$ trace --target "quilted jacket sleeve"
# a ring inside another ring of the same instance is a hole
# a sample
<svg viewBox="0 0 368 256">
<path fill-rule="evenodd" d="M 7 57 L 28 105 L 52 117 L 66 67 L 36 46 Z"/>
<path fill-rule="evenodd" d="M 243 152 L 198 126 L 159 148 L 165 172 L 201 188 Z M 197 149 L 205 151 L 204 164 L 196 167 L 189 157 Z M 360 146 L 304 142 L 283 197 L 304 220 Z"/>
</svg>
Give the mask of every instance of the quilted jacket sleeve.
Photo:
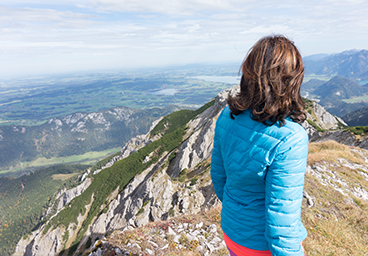
<svg viewBox="0 0 368 256">
<path fill-rule="evenodd" d="M 220 201 L 222 202 L 223 198 L 223 194 L 224 188 L 226 181 L 226 174 L 224 166 L 223 161 L 221 150 L 221 143 L 219 134 L 218 130 L 222 128 L 216 125 L 215 131 L 214 142 L 211 164 L 211 177 L 215 192 Z"/>
<path fill-rule="evenodd" d="M 281 142 L 277 149 L 274 160 L 268 169 L 266 179 L 266 196 L 265 200 L 266 206 L 266 228 L 265 235 L 268 242 L 272 255 L 283 256 L 304 256 L 300 243 L 307 236 L 306 231 L 300 220 L 301 208 L 303 193 L 304 177 L 306 166 L 306 160 L 308 152 L 308 136 L 304 130 L 291 135 Z"/>
</svg>

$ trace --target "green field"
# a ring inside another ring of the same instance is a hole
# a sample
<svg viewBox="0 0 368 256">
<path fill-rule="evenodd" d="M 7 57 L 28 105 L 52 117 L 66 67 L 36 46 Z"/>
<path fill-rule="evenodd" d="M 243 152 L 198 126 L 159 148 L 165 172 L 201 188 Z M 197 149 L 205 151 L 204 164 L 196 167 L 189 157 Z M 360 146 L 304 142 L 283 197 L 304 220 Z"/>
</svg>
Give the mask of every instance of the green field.
<svg viewBox="0 0 368 256">
<path fill-rule="evenodd" d="M 346 102 L 347 103 L 353 103 L 364 102 L 368 102 L 368 95 L 364 95 L 364 96 L 357 97 L 348 99 L 343 99 L 342 101 Z"/>
<path fill-rule="evenodd" d="M 114 148 L 107 150 L 98 152 L 96 151 L 90 152 L 80 155 L 75 155 L 67 157 L 53 157 L 49 159 L 43 157 L 35 160 L 31 162 L 23 162 L 19 167 L 11 169 L 5 170 L 0 170 L 0 176 L 17 176 L 23 173 L 28 169 L 45 167 L 53 165 L 62 164 L 74 164 L 79 163 L 77 164 L 91 165 L 97 163 L 100 159 L 104 158 L 121 150 L 121 148 Z"/>
<path fill-rule="evenodd" d="M 303 81 L 304 83 L 307 82 L 312 79 L 316 79 L 324 81 L 326 81 L 330 80 L 333 76 L 321 75 L 305 75 Z"/>
<path fill-rule="evenodd" d="M 64 181 L 79 174 L 80 173 L 74 173 L 70 174 L 55 174 L 51 176 L 53 180 L 59 180 Z"/>
</svg>

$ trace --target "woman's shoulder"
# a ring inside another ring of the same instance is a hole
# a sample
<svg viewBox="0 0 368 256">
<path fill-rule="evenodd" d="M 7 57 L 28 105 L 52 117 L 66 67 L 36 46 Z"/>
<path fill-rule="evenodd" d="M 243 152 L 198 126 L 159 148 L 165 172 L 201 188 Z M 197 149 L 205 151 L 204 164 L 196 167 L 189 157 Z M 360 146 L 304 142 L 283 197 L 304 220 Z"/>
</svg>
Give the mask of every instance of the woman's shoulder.
<svg viewBox="0 0 368 256">
<path fill-rule="evenodd" d="M 306 131 L 302 125 L 293 121 L 290 119 L 286 119 L 285 121 L 285 125 L 282 126 L 280 130 L 282 130 L 283 133 L 285 133 L 285 136 L 282 137 L 294 136 L 307 137 L 308 137 L 308 135 Z"/>
<path fill-rule="evenodd" d="M 263 124 L 263 123 L 256 121 L 251 118 L 251 114 L 249 109 L 245 110 L 240 115 L 235 116 L 235 120 L 230 119 L 230 110 L 227 105 L 222 111 L 218 119 L 218 124 L 226 126 L 228 122 L 234 123 L 234 125 L 243 127 L 258 133 L 262 133 L 268 136 L 281 140 L 290 136 L 294 135 L 302 137 L 308 137 L 306 130 L 299 124 L 293 121 L 289 118 L 285 119 L 285 124 L 281 126 L 277 122 L 273 125 L 269 126 Z"/>
<path fill-rule="evenodd" d="M 221 127 L 225 122 L 225 124 L 230 121 L 231 121 L 230 114 L 231 111 L 230 110 L 228 106 L 226 106 L 221 112 L 217 120 L 216 125 L 216 126 L 220 125 Z"/>
<path fill-rule="evenodd" d="M 299 124 L 290 120 L 285 120 L 285 124 L 282 126 L 280 126 L 276 124 L 270 127 L 266 134 L 277 139 L 281 144 L 277 145 L 282 147 L 280 148 L 287 147 L 285 148 L 293 147 L 296 145 L 308 145 L 308 139 L 309 141 L 308 135 L 305 129 Z"/>
</svg>

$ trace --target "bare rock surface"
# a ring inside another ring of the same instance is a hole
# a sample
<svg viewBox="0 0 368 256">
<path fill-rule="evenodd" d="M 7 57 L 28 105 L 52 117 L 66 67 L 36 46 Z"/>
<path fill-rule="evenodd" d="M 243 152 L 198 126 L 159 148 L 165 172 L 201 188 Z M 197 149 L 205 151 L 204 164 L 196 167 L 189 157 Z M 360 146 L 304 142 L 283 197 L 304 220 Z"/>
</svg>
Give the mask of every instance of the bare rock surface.
<svg viewBox="0 0 368 256">
<path fill-rule="evenodd" d="M 81 184 L 76 187 L 66 191 L 60 197 L 57 209 L 58 211 L 67 204 L 73 199 L 78 196 L 82 194 L 89 186 L 92 182 L 92 178 L 88 178 L 84 180 L 82 184 Z"/>
<path fill-rule="evenodd" d="M 103 256 L 113 254 L 118 255 L 166 255 L 170 253 L 174 255 L 177 252 L 186 253 L 184 252 L 192 253 L 192 255 L 228 255 L 225 242 L 224 242 L 221 228 L 218 223 L 213 223 L 205 220 L 203 213 L 196 215 L 184 215 L 181 217 L 172 219 L 165 221 L 160 221 L 152 222 L 144 227 L 115 232 L 109 237 L 96 241 L 88 255 L 91 256 Z"/>
</svg>

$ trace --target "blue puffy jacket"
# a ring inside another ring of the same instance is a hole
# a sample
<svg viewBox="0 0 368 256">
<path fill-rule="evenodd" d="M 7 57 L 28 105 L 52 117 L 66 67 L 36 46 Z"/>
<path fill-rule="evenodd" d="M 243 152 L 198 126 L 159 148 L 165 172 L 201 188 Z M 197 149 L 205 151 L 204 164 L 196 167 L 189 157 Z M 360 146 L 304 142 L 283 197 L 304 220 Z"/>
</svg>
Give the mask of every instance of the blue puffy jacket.
<svg viewBox="0 0 368 256">
<path fill-rule="evenodd" d="M 307 233 L 300 219 L 306 161 L 308 150 L 308 136 L 303 127 L 290 119 L 286 119 L 286 124 L 280 127 L 277 123 L 271 126 L 267 126 L 251 119 L 251 112 L 247 110 L 235 117 L 235 120 L 230 119 L 230 111 L 227 106 L 219 116 L 216 125 L 211 167 L 211 175 L 216 194 L 222 202 L 221 225 L 224 232 L 234 242 L 251 249 L 258 250 L 270 250 L 272 255 L 285 256 L 298 256 L 303 254 L 300 244 L 306 237 Z"/>
</svg>

